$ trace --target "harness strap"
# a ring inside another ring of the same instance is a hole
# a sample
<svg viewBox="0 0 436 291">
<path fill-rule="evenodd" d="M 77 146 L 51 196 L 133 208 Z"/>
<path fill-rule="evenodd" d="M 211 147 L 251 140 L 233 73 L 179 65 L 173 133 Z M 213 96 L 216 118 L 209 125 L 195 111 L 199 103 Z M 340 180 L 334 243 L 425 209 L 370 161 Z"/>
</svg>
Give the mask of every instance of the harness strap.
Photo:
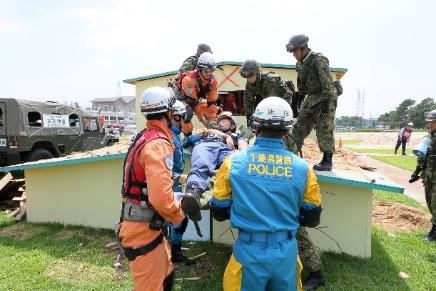
<svg viewBox="0 0 436 291">
<path fill-rule="evenodd" d="M 138 256 L 145 255 L 155 249 L 158 245 L 162 243 L 164 235 L 161 231 L 159 236 L 154 239 L 153 241 L 138 248 L 134 249 L 135 248 L 125 247 L 123 248 L 126 256 L 129 261 L 134 261 Z"/>
<path fill-rule="evenodd" d="M 124 197 L 135 200 L 138 200 L 138 197 L 140 201 L 144 201 L 147 205 L 149 204 L 148 197 L 148 195 L 145 195 L 142 193 L 139 195 L 133 193 L 127 192 L 129 193 L 124 193 Z"/>
</svg>

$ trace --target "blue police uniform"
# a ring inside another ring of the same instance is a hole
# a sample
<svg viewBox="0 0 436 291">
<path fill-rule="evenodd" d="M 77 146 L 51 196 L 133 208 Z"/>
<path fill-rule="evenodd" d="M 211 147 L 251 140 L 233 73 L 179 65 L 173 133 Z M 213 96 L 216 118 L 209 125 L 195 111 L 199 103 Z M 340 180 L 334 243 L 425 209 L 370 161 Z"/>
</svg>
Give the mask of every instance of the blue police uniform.
<svg viewBox="0 0 436 291">
<path fill-rule="evenodd" d="M 218 220 L 230 219 L 231 226 L 239 230 L 239 235 L 233 247 L 233 254 L 229 262 L 224 275 L 224 290 L 296 290 L 301 288 L 300 277 L 300 270 L 297 266 L 298 247 L 295 235 L 300 224 L 305 225 L 311 225 L 319 223 L 321 209 L 320 189 L 313 171 L 306 162 L 289 151 L 285 150 L 282 139 L 262 137 L 257 137 L 254 146 L 244 151 L 235 153 L 226 159 L 220 168 L 216 178 L 211 206 L 214 217 Z"/>
<path fill-rule="evenodd" d="M 181 129 L 173 125 L 172 124 L 171 129 L 173 133 L 173 139 L 174 149 L 173 160 L 174 162 L 172 170 L 173 174 L 183 174 L 185 166 L 185 162 L 183 156 L 183 150 L 180 136 L 181 132 Z M 180 226 L 176 227 L 171 227 L 170 232 L 171 244 L 181 244 L 183 235 L 186 230 L 188 222 L 188 217 L 185 217 Z M 173 186 L 173 192 L 181 192 L 182 190 L 181 185 L 176 182 Z"/>
</svg>

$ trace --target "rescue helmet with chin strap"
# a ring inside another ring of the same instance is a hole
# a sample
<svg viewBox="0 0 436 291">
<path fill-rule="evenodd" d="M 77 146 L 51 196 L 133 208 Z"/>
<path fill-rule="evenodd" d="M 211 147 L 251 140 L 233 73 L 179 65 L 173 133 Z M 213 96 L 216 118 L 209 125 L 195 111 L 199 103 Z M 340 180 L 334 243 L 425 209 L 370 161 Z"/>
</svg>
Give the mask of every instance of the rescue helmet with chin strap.
<svg viewBox="0 0 436 291">
<path fill-rule="evenodd" d="M 291 107 L 285 100 L 279 97 L 273 96 L 264 99 L 258 104 L 251 118 L 252 126 L 256 128 L 260 128 L 276 130 L 284 130 L 292 128 L 292 120 L 293 116 Z"/>
<path fill-rule="evenodd" d="M 142 114 L 146 117 L 151 114 L 164 113 L 168 111 L 172 110 L 174 104 L 176 100 L 174 94 L 172 94 L 169 88 L 157 87 L 150 87 L 143 91 L 140 97 L 140 109 Z"/>
<path fill-rule="evenodd" d="M 180 101 L 178 100 L 176 100 L 172 108 L 173 114 L 174 115 L 179 115 L 184 119 L 186 119 L 186 115 L 187 113 L 185 105 Z"/>
<path fill-rule="evenodd" d="M 204 52 L 199 56 L 197 64 L 197 68 L 204 69 L 214 69 L 216 68 L 216 64 L 215 59 L 212 54 L 213 53 L 208 52 Z"/>
</svg>

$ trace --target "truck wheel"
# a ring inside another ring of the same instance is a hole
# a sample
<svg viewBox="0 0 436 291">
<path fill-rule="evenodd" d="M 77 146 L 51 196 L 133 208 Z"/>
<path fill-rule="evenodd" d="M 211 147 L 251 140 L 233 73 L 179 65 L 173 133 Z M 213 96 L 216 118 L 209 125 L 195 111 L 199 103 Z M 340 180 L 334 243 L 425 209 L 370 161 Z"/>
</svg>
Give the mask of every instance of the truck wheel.
<svg viewBox="0 0 436 291">
<path fill-rule="evenodd" d="M 38 149 L 32 150 L 26 157 L 26 162 L 35 161 L 43 159 L 49 159 L 54 157 L 54 156 L 50 151 L 45 149 L 40 148 Z"/>
</svg>

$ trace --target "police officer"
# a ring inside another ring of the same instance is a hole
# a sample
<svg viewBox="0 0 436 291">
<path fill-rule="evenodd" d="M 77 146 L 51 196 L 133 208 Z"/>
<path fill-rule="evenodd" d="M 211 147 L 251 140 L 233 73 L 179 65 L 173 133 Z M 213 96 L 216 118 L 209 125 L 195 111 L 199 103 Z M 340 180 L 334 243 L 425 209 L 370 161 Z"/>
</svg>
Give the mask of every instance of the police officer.
<svg viewBox="0 0 436 291">
<path fill-rule="evenodd" d="M 181 192 L 182 188 L 179 182 L 180 177 L 183 173 L 185 168 L 185 163 L 183 155 L 183 149 L 181 139 L 180 137 L 182 124 L 186 117 L 186 110 L 185 106 L 181 101 L 177 100 L 173 106 L 173 115 L 171 129 L 173 134 L 174 154 L 174 161 L 172 170 L 174 182 L 173 189 L 174 192 Z M 188 217 L 185 217 L 183 221 L 180 225 L 170 227 L 171 249 L 171 257 L 173 263 L 183 263 L 186 265 L 191 265 L 195 263 L 195 261 L 188 258 L 182 254 L 182 240 L 188 224 Z"/>
<path fill-rule="evenodd" d="M 147 119 L 147 128 L 138 134 L 128 151 L 124 165 L 122 194 L 124 199 L 119 236 L 121 244 L 128 259 L 135 290 L 171 290 L 174 277 L 169 245 L 163 233 L 164 220 L 178 224 L 182 222 L 185 217 L 178 200 L 184 196 L 175 197 L 172 190 L 173 148 L 171 140 L 172 136 L 170 129 L 172 116 L 172 107 L 175 100 L 167 89 L 157 87 L 151 87 L 143 92 L 140 98 L 141 104 L 141 111 Z"/>
<path fill-rule="evenodd" d="M 301 149 L 305 139 L 309 134 L 311 130 L 315 127 L 319 147 L 323 155 L 322 161 L 313 168 L 319 171 L 331 171 L 333 165 L 332 160 L 333 154 L 335 150 L 335 143 L 333 133 L 338 91 L 336 90 L 329 68 L 329 62 L 327 58 L 321 54 L 312 51 L 308 46 L 309 39 L 306 35 L 300 34 L 292 37 L 286 46 L 287 51 L 293 55 L 297 61 L 296 68 L 298 74 L 297 81 L 297 85 L 300 96 L 305 96 L 300 108 L 297 120 L 292 132 L 299 150 Z"/>
<path fill-rule="evenodd" d="M 179 70 L 179 72 L 182 72 L 194 70 L 196 68 L 199 56 L 203 53 L 205 52 L 209 52 L 212 53 L 211 47 L 209 45 L 202 43 L 198 45 L 197 49 L 196 54 L 185 59 L 182 65 Z"/>
<path fill-rule="evenodd" d="M 416 181 L 421 177 L 424 185 L 426 202 L 429 210 L 432 216 L 432 227 L 427 236 L 428 240 L 433 242 L 436 241 L 436 108 L 427 114 L 426 117 L 427 127 L 430 134 L 423 138 L 421 145 L 422 155 L 418 155 L 417 162 L 417 166 L 408 183 L 412 183 Z M 413 153 L 417 153 L 415 149 Z"/>
<path fill-rule="evenodd" d="M 233 247 L 233 252 L 224 274 L 224 290 L 294 290 L 301 289 L 300 276 L 301 266 L 298 262 L 298 247 L 295 237 L 299 224 L 314 227 L 320 223 L 321 205 L 320 189 L 314 173 L 305 161 L 285 149 L 282 138 L 291 129 L 292 113 L 289 103 L 278 97 L 268 97 L 258 104 L 252 118 L 252 124 L 255 129 L 256 139 L 254 146 L 244 151 L 234 153 L 225 160 L 217 173 L 211 207 L 214 218 L 220 221 L 230 219 L 231 226 L 239 230 L 239 235 Z"/>
<path fill-rule="evenodd" d="M 291 104 L 293 92 L 293 85 L 291 81 L 289 81 L 290 87 L 286 86 L 284 82 L 281 80 L 280 76 L 272 72 L 261 72 L 259 63 L 255 60 L 246 60 L 243 64 L 239 72 L 242 77 L 247 79 L 243 100 L 244 109 L 247 120 L 247 127 L 249 124 L 249 120 L 253 113 L 255 108 L 261 100 L 267 97 L 276 96 L 283 98 L 290 104 Z"/>
</svg>

